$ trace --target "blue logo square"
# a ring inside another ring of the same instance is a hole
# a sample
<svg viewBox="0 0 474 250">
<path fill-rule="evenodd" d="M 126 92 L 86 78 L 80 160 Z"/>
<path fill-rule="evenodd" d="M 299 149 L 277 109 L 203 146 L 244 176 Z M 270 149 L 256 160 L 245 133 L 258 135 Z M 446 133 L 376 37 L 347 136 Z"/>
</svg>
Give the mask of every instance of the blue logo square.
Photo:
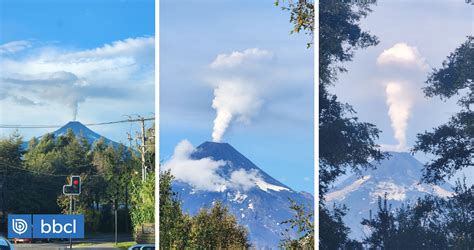
<svg viewBox="0 0 474 250">
<path fill-rule="evenodd" d="M 8 217 L 8 238 L 32 238 L 32 216 L 29 214 L 9 214 Z"/>
<path fill-rule="evenodd" d="M 84 215 L 53 215 L 41 214 L 39 215 L 33 215 L 33 237 L 36 238 L 84 238 Z"/>
</svg>

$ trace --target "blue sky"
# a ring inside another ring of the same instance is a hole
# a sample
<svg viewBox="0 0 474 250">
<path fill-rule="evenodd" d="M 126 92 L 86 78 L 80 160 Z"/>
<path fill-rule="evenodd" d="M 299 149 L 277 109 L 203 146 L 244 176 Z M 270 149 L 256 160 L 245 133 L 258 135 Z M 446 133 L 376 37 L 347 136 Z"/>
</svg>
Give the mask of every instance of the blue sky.
<svg viewBox="0 0 474 250">
<path fill-rule="evenodd" d="M 55 0 L 36 1 L 32 0 L 5 0 L 0 2 L 0 11 L 2 20 L 1 24 L 0 43 L 4 43 L 18 40 L 33 39 L 45 42 L 57 42 L 69 47 L 90 48 L 99 47 L 106 43 L 131 37 L 137 37 L 154 34 L 154 1 L 146 0 L 126 1 L 102 0 L 98 1 L 90 0 L 71 0 L 67 1 Z"/>
<path fill-rule="evenodd" d="M 154 111 L 154 0 L 115 1 L 109 0 L 94 1 L 90 0 L 52 1 L 5 0 L 0 2 L 0 72 L 1 76 L 0 109 L 0 124 L 64 124 L 73 119 L 73 110 L 77 108 L 77 120 L 86 123 L 121 120 L 128 114 L 137 114 L 150 117 Z M 113 140 L 126 142 L 126 132 L 135 131 L 136 125 L 125 124 L 108 126 L 92 127 L 95 131 Z M 55 129 L 24 129 L 19 131 L 27 140 L 32 136 L 37 136 Z M 4 128 L 0 134 L 7 135 L 12 131 Z"/>
<path fill-rule="evenodd" d="M 255 101 L 255 105 L 245 110 L 241 116 L 237 115 L 223 135 L 222 142 L 228 142 L 267 173 L 296 190 L 301 191 L 313 192 L 313 49 L 306 49 L 308 37 L 304 35 L 290 35 L 289 14 L 274 6 L 274 0 L 256 1 L 178 1 L 162 0 L 160 8 L 160 64 L 161 154 L 162 160 L 170 159 L 177 144 L 182 140 L 187 139 L 195 146 L 211 140 L 216 112 L 211 106 L 215 97 L 214 90 L 224 82 L 235 82 L 246 91 L 250 89 L 255 92 L 249 98 Z M 242 58 L 241 64 L 236 66 L 229 61 L 233 59 Z M 223 60 L 227 66 L 217 63 L 219 54 Z"/>
</svg>

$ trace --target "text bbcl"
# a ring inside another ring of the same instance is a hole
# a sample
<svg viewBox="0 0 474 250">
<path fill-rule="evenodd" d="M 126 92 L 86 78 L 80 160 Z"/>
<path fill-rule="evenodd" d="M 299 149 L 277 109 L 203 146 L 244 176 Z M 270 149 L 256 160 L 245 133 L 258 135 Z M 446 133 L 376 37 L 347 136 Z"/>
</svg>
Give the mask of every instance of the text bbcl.
<svg viewBox="0 0 474 250">
<path fill-rule="evenodd" d="M 33 234 L 35 238 L 84 238 L 84 215 L 33 215 Z"/>
</svg>

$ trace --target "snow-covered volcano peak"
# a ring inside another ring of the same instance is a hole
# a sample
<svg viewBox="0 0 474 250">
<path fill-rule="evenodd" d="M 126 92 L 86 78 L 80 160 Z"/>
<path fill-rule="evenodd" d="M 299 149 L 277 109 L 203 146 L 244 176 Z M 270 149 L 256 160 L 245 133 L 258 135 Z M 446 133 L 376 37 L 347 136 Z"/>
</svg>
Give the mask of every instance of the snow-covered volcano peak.
<svg viewBox="0 0 474 250">
<path fill-rule="evenodd" d="M 452 185 L 446 183 L 439 185 L 426 184 L 421 182 L 423 164 L 412 156 L 410 153 L 402 152 L 390 152 L 390 157 L 379 162 L 372 162 L 375 168 L 363 171 L 361 175 L 353 174 L 336 186 L 325 196 L 326 202 L 344 204 L 350 209 L 344 219 L 347 225 L 351 228 L 353 237 L 360 239 L 363 235 L 361 223 L 363 218 L 368 218 L 369 214 L 369 210 L 377 211 L 377 200 L 381 197 L 386 196 L 393 209 L 400 207 L 402 203 L 410 203 L 416 201 L 417 198 L 422 197 L 428 194 L 444 197 L 452 195 Z"/>
<path fill-rule="evenodd" d="M 216 142 L 211 142 L 207 141 L 198 146 L 191 156 L 191 158 L 198 160 L 204 158 L 211 158 L 216 161 L 224 161 L 225 165 L 218 169 L 218 174 L 225 179 L 231 179 L 236 172 L 243 171 L 253 173 L 260 178 L 255 182 L 260 189 L 265 190 L 281 191 L 282 190 L 291 191 L 291 188 L 290 188 L 272 177 L 260 168 L 238 151 L 234 147 L 228 143 Z"/>
</svg>

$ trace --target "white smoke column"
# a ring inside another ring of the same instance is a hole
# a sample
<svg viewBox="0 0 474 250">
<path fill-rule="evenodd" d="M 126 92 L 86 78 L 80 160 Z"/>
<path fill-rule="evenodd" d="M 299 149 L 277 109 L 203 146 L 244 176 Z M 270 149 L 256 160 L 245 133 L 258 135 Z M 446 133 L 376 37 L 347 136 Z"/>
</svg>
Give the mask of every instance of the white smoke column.
<svg viewBox="0 0 474 250">
<path fill-rule="evenodd" d="M 398 142 L 396 149 L 399 151 L 406 149 L 406 132 L 408 121 L 410 116 L 414 101 L 407 88 L 408 87 L 403 84 L 395 82 L 389 82 L 386 86 L 386 95 L 387 97 L 386 102 L 389 108 L 388 113 L 391 120 L 391 125 L 395 133 L 394 137 Z"/>
<path fill-rule="evenodd" d="M 78 109 L 78 104 L 77 102 L 72 104 L 73 117 L 73 121 L 76 121 L 77 117 Z"/>
<path fill-rule="evenodd" d="M 400 42 L 385 50 L 378 56 L 376 64 L 383 69 L 387 79 L 394 79 L 388 81 L 385 86 L 386 98 L 386 102 L 389 108 L 388 113 L 391 120 L 391 125 L 394 131 L 394 136 L 398 143 L 394 149 L 398 151 L 405 151 L 407 147 L 406 133 L 408 121 L 411 115 L 412 107 L 414 106 L 416 93 L 419 92 L 420 86 L 417 86 L 418 76 L 424 76 L 425 72 L 429 67 L 426 63 L 426 61 L 415 46 L 411 46 L 404 42 Z"/>
<path fill-rule="evenodd" d="M 211 106 L 216 110 L 216 117 L 214 120 L 214 125 L 212 135 L 213 142 L 220 142 L 227 130 L 234 120 L 246 123 L 250 123 L 251 119 L 261 107 L 262 103 L 260 94 L 263 93 L 262 82 L 257 80 L 269 65 L 273 59 L 273 53 L 269 51 L 257 48 L 252 48 L 241 51 L 237 51 L 227 54 L 219 54 L 209 66 L 214 76 L 211 82 L 214 88 L 214 98 Z"/>
<path fill-rule="evenodd" d="M 222 141 L 222 138 L 232 121 L 237 120 L 243 122 L 250 122 L 250 118 L 256 113 L 261 106 L 262 102 L 259 98 L 255 89 L 248 84 L 237 81 L 229 81 L 218 85 L 214 90 L 214 96 L 212 106 L 216 111 L 216 117 L 214 121 L 214 125 L 212 135 L 213 142 L 218 142 Z"/>
</svg>

